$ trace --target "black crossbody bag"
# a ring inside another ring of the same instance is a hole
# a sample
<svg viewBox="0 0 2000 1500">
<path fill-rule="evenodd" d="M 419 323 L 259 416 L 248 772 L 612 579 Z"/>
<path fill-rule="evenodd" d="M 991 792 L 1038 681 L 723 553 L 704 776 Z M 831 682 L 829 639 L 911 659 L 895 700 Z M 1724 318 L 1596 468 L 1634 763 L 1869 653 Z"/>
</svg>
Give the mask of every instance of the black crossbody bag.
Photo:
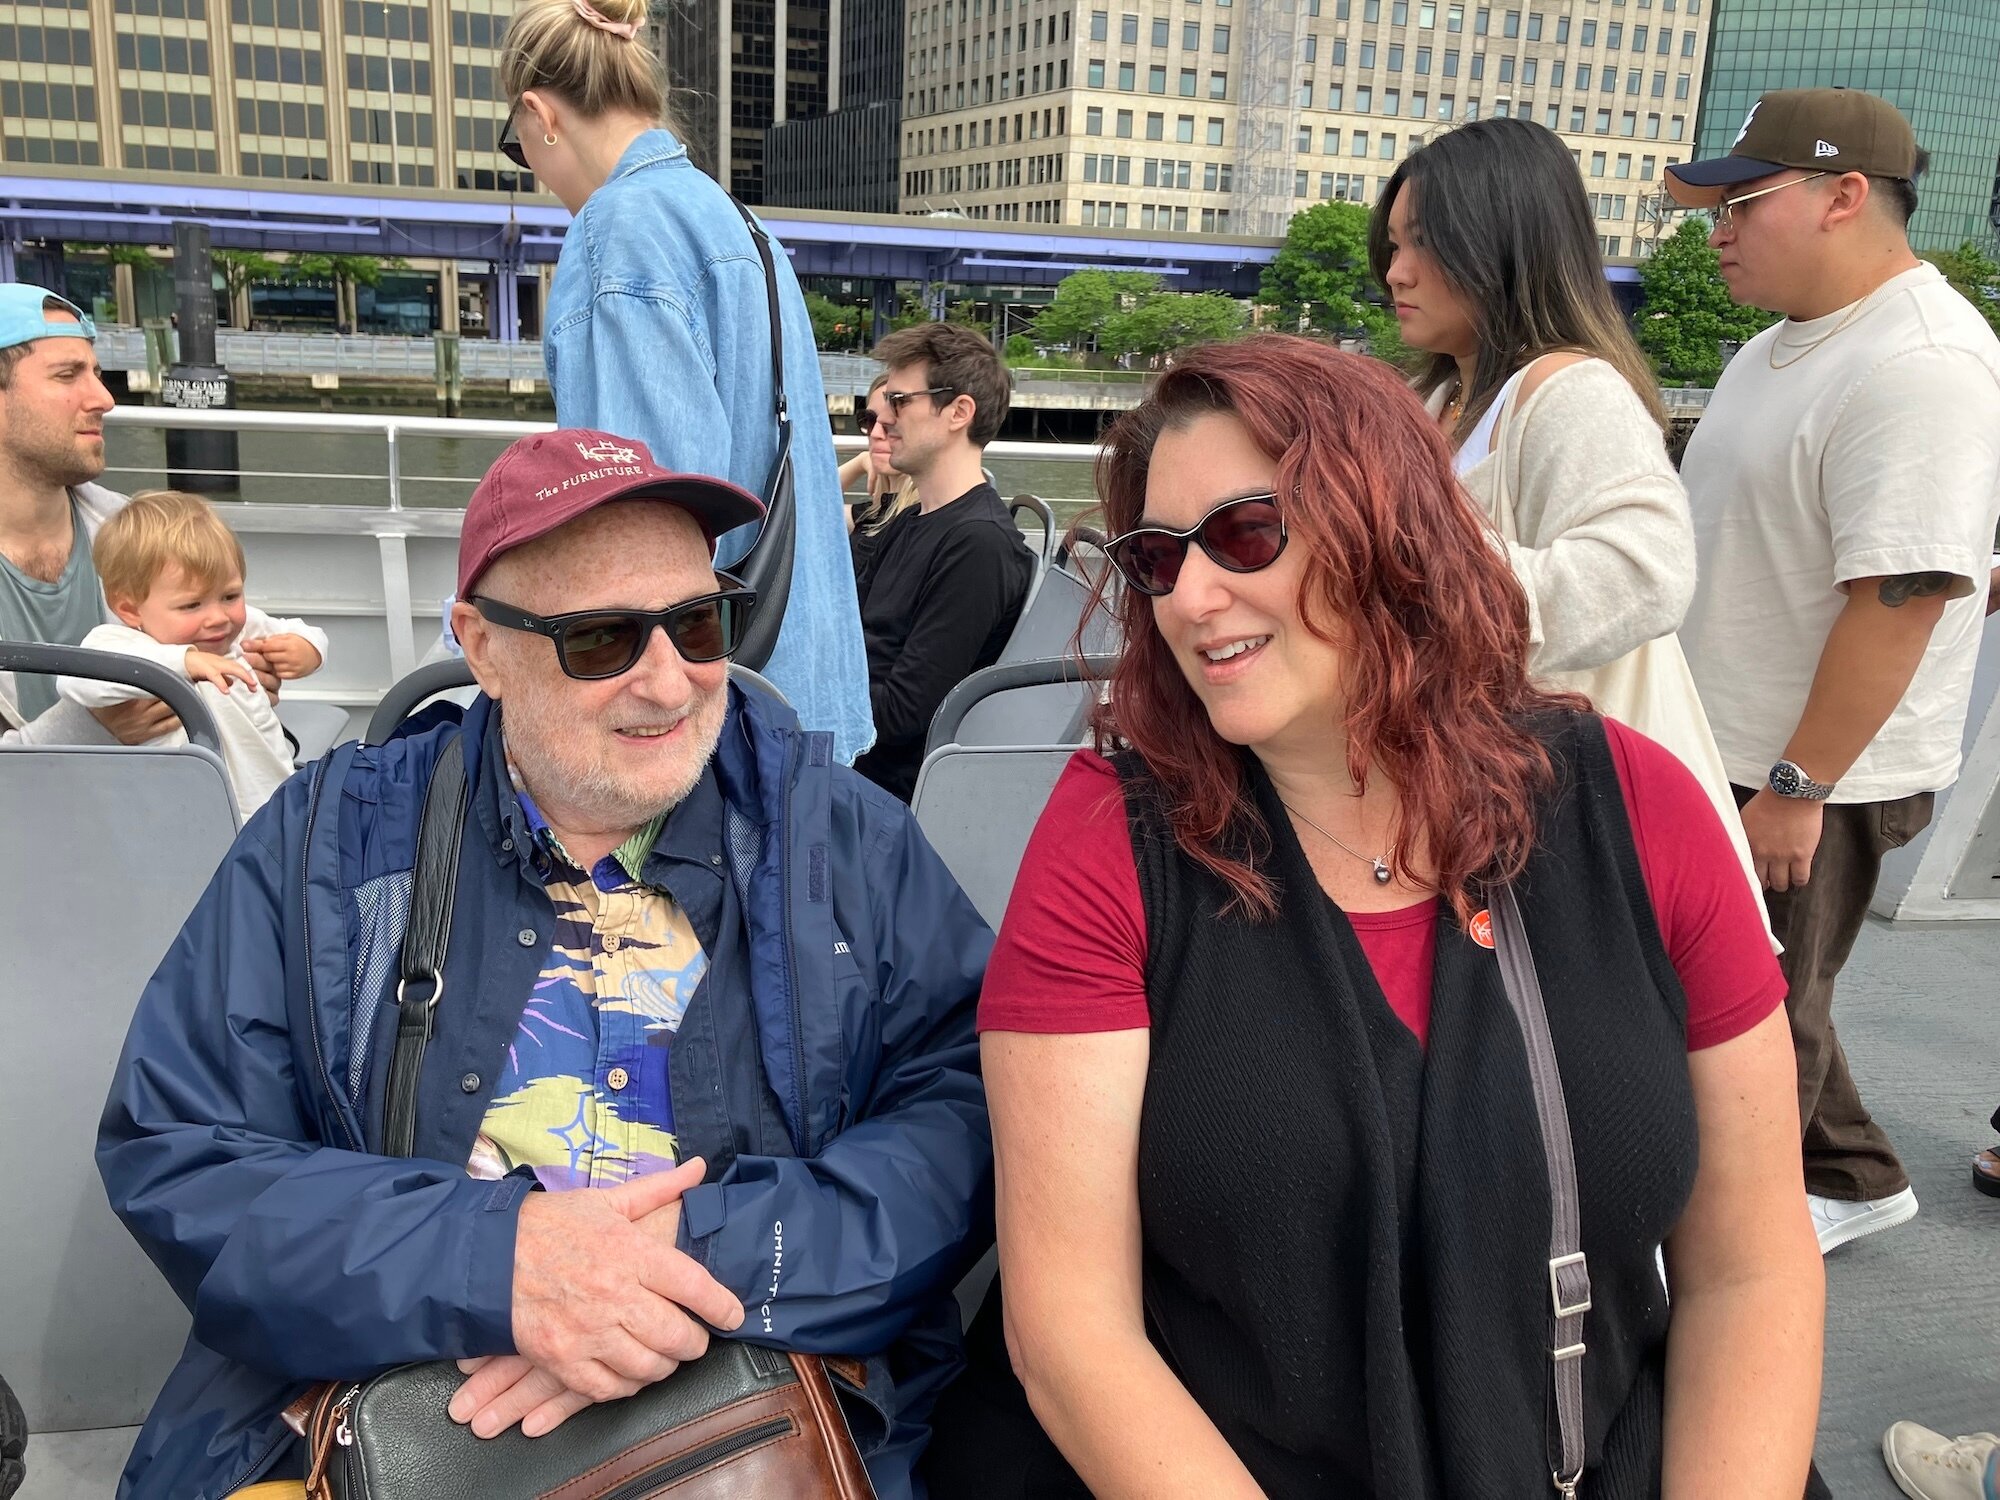
<svg viewBox="0 0 2000 1500">
<path fill-rule="evenodd" d="M 630 1397 L 589 1406 L 541 1438 L 526 1438 L 517 1427 L 493 1439 L 481 1439 L 448 1416 L 448 1404 L 466 1377 L 448 1360 L 400 1366 L 367 1380 L 319 1386 L 286 1414 L 308 1441 L 308 1500 L 641 1500 L 671 1494 L 674 1500 L 731 1500 L 746 1495 L 785 1500 L 872 1500 L 873 1492 L 828 1375 L 828 1360 L 716 1337 L 705 1355 Z M 397 994 L 399 1013 L 384 1114 L 384 1155 L 412 1154 L 420 1072 L 439 1006 L 447 995 L 445 959 L 469 792 L 462 737 L 454 737 L 441 753 L 425 798 Z M 858 1388 L 866 1377 L 858 1362 L 834 1360 L 844 1379 Z"/>
</svg>

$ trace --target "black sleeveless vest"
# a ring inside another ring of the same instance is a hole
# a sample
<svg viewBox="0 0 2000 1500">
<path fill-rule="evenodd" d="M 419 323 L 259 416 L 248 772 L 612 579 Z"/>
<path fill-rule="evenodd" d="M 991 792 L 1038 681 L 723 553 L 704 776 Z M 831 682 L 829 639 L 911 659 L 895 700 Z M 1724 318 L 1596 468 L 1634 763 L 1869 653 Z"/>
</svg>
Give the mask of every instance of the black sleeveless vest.
<svg viewBox="0 0 2000 1500">
<path fill-rule="evenodd" d="M 1523 1042 L 1490 951 L 1473 943 L 1441 902 L 1428 1054 L 1389 1009 L 1347 920 L 1324 896 L 1260 767 L 1245 755 L 1270 843 L 1260 866 L 1280 884 L 1281 916 L 1269 924 L 1221 915 L 1230 892 L 1173 844 L 1136 758 L 1120 759 L 1146 922 L 1152 1041 L 1139 1156 L 1146 1311 L 1153 1342 L 1269 1495 L 1468 1500 L 1550 1494 L 1548 1190 Z M 1558 766 L 1558 788 L 1541 809 L 1539 846 L 1516 887 L 1543 987 L 1571 1121 L 1594 1305 L 1585 1322 L 1589 1500 L 1639 1500 L 1659 1494 L 1667 1305 L 1654 1254 L 1689 1199 L 1696 1168 L 1696 1129 L 1685 1047 L 1685 998 L 1658 934 L 1601 720 L 1561 714 L 1537 722 Z"/>
</svg>

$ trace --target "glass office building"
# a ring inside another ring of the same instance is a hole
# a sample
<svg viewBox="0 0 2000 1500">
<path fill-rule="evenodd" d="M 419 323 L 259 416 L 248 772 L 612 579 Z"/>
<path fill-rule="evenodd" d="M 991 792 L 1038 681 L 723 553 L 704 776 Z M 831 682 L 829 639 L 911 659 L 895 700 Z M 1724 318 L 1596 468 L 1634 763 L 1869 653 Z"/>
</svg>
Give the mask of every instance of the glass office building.
<svg viewBox="0 0 2000 1500">
<path fill-rule="evenodd" d="M 1726 153 L 1758 96 L 1771 89 L 1838 85 L 1862 89 L 1892 100 L 1909 118 L 1932 163 L 1920 185 L 1920 203 L 1911 238 L 1919 250 L 1951 248 L 1968 239 L 1995 244 L 1994 213 L 2000 205 L 2000 4 L 1993 0 L 1716 0 L 1697 135 L 1697 158 Z"/>
</svg>

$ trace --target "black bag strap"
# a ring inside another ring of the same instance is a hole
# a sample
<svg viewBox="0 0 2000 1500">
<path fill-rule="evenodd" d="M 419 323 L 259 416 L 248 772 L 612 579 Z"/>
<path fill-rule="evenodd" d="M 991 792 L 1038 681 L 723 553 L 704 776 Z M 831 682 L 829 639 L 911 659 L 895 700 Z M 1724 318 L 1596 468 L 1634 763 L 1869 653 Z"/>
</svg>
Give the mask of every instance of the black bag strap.
<svg viewBox="0 0 2000 1500">
<path fill-rule="evenodd" d="M 396 998 L 399 1018 L 386 1095 L 383 1153 L 398 1158 L 412 1155 L 419 1081 L 425 1051 L 434 1029 L 435 1011 L 444 991 L 443 967 L 449 940 L 468 795 L 462 734 L 453 736 L 440 753 L 424 799 L 419 829 L 408 925 L 402 947 Z"/>
<path fill-rule="evenodd" d="M 732 195 L 730 200 L 743 219 L 759 255 L 766 286 L 777 440 L 774 459 L 762 492 L 767 514 L 762 530 L 735 570 L 745 584 L 757 591 L 758 599 L 732 660 L 757 671 L 768 662 L 782 624 L 792 576 L 796 519 L 790 480 L 793 427 L 785 384 L 781 301 L 770 236 L 749 209 Z"/>
<path fill-rule="evenodd" d="M 1548 1173 L 1552 1211 L 1548 1269 L 1552 1322 L 1551 1356 L 1559 1457 L 1552 1464 L 1551 1475 L 1558 1494 L 1573 1500 L 1584 1466 L 1583 1396 L 1584 1316 L 1592 1306 L 1588 1268 L 1580 1243 L 1580 1208 L 1571 1135 L 1557 1059 L 1553 1048 L 1545 1003 L 1517 901 L 1510 885 L 1491 891 L 1489 903 L 1496 952 L 1506 993 L 1523 1035 Z"/>
</svg>

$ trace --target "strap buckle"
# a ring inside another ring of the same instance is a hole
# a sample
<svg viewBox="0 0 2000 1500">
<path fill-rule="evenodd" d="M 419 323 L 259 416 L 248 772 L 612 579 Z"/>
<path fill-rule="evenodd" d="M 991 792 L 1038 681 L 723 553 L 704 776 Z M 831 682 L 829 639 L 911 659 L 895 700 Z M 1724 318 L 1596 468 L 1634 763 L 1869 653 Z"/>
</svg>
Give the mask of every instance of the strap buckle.
<svg viewBox="0 0 2000 1500">
<path fill-rule="evenodd" d="M 414 982 L 420 985 L 429 982 L 429 993 L 421 998 L 420 1003 L 425 1014 L 434 1011 L 444 992 L 444 984 L 441 971 L 434 970 L 427 974 L 416 976 Z M 406 1001 L 409 997 L 409 988 L 413 981 L 408 977 L 399 979 L 396 990 L 396 1002 L 400 1010 L 406 1009 Z"/>
<path fill-rule="evenodd" d="M 1574 1500 L 1583 1472 L 1583 1468 L 1580 1464 L 1574 1473 L 1566 1478 L 1559 1473 L 1553 1471 L 1551 1476 L 1557 1493 L 1567 1500 Z"/>
<path fill-rule="evenodd" d="M 1549 1262 L 1549 1281 L 1554 1315 L 1557 1320 L 1580 1316 L 1593 1307 L 1585 1253 L 1580 1251 L 1551 1258 Z M 1580 1273 L 1572 1282 L 1580 1290 L 1580 1300 L 1570 1303 L 1565 1302 L 1563 1273 L 1573 1268 Z"/>
</svg>

